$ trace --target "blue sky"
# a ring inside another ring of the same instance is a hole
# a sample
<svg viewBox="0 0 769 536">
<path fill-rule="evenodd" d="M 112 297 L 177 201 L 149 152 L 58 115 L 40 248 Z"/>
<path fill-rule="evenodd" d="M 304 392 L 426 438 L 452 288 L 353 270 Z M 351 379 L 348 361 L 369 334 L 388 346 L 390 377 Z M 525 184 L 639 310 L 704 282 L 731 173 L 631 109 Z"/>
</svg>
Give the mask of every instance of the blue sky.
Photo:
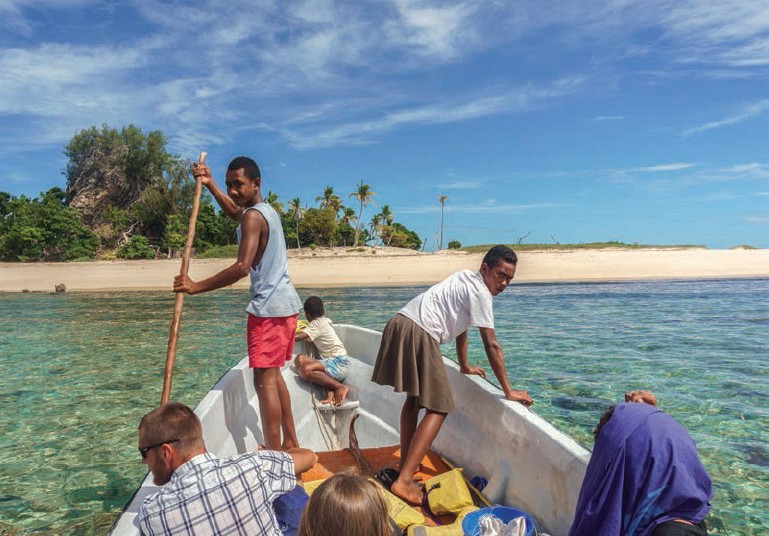
<svg viewBox="0 0 769 536">
<path fill-rule="evenodd" d="M 219 179 L 232 156 L 252 155 L 262 168 L 264 190 L 273 190 L 285 201 L 297 196 L 310 205 L 328 184 L 345 200 L 361 179 L 372 187 L 375 204 L 364 211 L 365 222 L 386 203 L 398 220 L 428 239 L 427 249 L 435 249 L 440 223 L 439 195 L 446 195 L 444 242 L 478 243 L 573 243 L 610 240 L 648 244 L 699 244 L 718 249 L 743 244 L 769 248 L 769 2 L 765 0 L 573 0 L 503 0 L 183 1 L 0 0 L 0 190 L 33 197 L 53 186 L 64 186 L 62 148 L 75 133 L 92 125 L 128 126 L 165 132 L 171 151 L 194 159 L 202 149 Z"/>
</svg>

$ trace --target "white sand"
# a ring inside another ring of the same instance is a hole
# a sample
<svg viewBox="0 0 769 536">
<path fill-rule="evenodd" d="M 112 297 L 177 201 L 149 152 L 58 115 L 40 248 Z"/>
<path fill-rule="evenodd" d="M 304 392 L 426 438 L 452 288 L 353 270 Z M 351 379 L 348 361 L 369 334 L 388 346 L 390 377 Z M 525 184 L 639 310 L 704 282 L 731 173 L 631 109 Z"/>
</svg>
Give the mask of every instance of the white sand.
<svg viewBox="0 0 769 536">
<path fill-rule="evenodd" d="M 584 250 L 520 252 L 516 282 L 597 281 L 755 277 L 769 277 L 769 250 L 710 250 L 694 249 Z M 457 270 L 464 268 L 478 269 L 483 255 L 457 252 L 421 253 L 390 248 L 353 252 L 338 248 L 334 249 L 291 251 L 289 257 L 289 273 L 296 287 L 427 285 L 435 283 Z M 180 259 L 149 261 L 99 261 L 79 263 L 0 263 L 0 292 L 53 291 L 55 284 L 64 283 L 68 291 L 147 290 L 170 290 L 173 278 L 180 270 Z M 232 260 L 191 260 L 190 275 L 195 279 L 204 278 L 227 266 Z M 247 278 L 233 286 L 247 288 Z"/>
</svg>

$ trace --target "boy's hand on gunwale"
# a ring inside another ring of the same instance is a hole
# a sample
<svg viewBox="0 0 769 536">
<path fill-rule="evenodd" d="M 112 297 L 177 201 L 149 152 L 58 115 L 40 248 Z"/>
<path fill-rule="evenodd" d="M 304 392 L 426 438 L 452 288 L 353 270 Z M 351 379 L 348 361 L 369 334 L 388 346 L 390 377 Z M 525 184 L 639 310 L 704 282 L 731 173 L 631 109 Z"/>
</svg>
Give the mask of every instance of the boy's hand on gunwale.
<svg viewBox="0 0 769 536">
<path fill-rule="evenodd" d="M 485 379 L 486 378 L 486 374 L 484 370 L 480 367 L 476 366 L 470 366 L 466 369 L 461 369 L 460 367 L 460 371 L 464 374 L 469 375 L 477 375 L 481 376 Z"/>
<path fill-rule="evenodd" d="M 523 390 L 512 390 L 504 395 L 507 400 L 519 402 L 527 407 L 533 405 L 533 399 L 528 395 L 527 391 Z"/>
</svg>

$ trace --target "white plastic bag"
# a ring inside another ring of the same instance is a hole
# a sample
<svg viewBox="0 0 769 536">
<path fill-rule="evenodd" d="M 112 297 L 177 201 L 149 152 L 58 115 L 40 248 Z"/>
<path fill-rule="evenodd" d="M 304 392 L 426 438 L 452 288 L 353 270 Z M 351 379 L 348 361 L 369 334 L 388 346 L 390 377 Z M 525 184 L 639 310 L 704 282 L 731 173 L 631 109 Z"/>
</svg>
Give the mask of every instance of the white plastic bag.
<svg viewBox="0 0 769 536">
<path fill-rule="evenodd" d="M 478 536 L 525 536 L 526 530 L 526 522 L 523 516 L 515 518 L 506 524 L 501 520 L 492 514 L 485 514 L 479 518 L 478 525 Z"/>
</svg>

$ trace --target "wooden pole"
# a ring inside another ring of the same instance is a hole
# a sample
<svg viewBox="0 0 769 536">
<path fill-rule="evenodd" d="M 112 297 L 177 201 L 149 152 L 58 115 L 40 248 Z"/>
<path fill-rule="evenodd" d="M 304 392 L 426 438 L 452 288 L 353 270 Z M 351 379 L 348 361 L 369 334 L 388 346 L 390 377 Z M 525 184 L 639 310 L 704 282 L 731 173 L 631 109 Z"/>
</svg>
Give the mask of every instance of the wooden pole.
<svg viewBox="0 0 769 536">
<path fill-rule="evenodd" d="M 183 309 L 184 292 L 176 293 L 172 322 L 170 328 L 166 357 L 163 388 L 160 401 L 161 405 L 167 403 L 170 397 L 173 370 L 177 344 L 179 336 L 181 317 Z M 202 186 L 201 178 L 196 178 L 193 204 L 188 227 L 187 237 L 183 251 L 180 275 L 188 276 L 189 263 L 192 245 L 194 240 L 195 229 Z M 202 151 L 199 156 L 199 163 L 204 165 L 207 153 Z"/>
</svg>

